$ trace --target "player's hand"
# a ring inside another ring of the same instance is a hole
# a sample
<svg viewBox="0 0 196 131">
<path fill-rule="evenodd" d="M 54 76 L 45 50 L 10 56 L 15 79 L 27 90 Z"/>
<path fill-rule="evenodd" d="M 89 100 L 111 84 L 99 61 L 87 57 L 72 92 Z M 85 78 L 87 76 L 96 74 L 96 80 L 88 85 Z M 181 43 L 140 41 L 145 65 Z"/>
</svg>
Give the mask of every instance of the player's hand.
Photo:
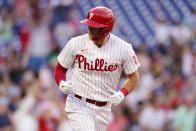
<svg viewBox="0 0 196 131">
<path fill-rule="evenodd" d="M 117 105 L 121 103 L 125 97 L 123 93 L 120 91 L 115 91 L 111 89 L 108 90 L 112 93 L 112 94 L 109 99 L 112 104 Z"/>
<path fill-rule="evenodd" d="M 65 94 L 72 94 L 73 92 L 73 88 L 74 88 L 72 83 L 69 79 L 69 81 L 64 81 L 62 80 L 59 85 L 59 89 Z"/>
</svg>

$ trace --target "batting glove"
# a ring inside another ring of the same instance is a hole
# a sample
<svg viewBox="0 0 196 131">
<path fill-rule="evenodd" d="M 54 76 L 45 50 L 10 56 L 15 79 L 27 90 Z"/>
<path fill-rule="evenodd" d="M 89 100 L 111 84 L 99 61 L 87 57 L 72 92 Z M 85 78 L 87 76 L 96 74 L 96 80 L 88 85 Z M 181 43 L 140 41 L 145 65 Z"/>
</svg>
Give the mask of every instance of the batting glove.
<svg viewBox="0 0 196 131">
<path fill-rule="evenodd" d="M 125 97 L 123 93 L 120 91 L 116 91 L 109 89 L 109 90 L 112 94 L 109 98 L 109 100 L 112 104 L 117 105 L 121 103 Z"/>
<path fill-rule="evenodd" d="M 62 80 L 59 85 L 59 89 L 65 94 L 72 94 L 73 92 L 73 83 L 72 85 L 71 81 L 64 81 Z"/>
</svg>

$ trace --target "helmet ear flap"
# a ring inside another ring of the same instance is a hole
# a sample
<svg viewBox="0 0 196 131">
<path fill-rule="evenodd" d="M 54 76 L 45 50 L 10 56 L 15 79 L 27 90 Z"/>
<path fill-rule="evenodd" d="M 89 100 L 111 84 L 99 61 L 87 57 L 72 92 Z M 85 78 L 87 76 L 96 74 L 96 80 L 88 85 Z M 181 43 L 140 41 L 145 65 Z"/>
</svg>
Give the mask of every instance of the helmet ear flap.
<svg viewBox="0 0 196 131">
<path fill-rule="evenodd" d="M 113 19 L 109 22 L 107 27 L 110 33 L 111 32 L 112 32 L 114 26 L 115 18 Z"/>
<path fill-rule="evenodd" d="M 110 29 L 109 31 L 109 28 L 105 27 L 102 27 L 100 31 L 99 32 L 99 33 L 103 32 L 104 33 L 109 33 Z"/>
<path fill-rule="evenodd" d="M 109 28 L 104 27 L 107 29 L 105 29 L 105 33 L 108 33 L 109 32 Z"/>
</svg>

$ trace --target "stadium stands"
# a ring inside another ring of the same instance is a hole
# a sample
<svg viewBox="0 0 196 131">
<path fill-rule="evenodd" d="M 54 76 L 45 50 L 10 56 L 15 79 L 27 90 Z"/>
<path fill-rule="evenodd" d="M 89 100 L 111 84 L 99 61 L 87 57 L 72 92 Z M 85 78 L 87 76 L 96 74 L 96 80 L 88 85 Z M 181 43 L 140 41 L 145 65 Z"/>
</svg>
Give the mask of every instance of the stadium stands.
<svg viewBox="0 0 196 131">
<path fill-rule="evenodd" d="M 119 24 L 119 28 L 115 28 L 114 32 L 113 33 L 118 35 L 119 36 L 125 36 L 130 41 L 134 41 L 134 44 L 137 45 L 143 43 L 149 44 L 153 44 L 153 42 L 156 42 L 154 35 L 154 30 L 153 25 L 155 24 L 156 16 L 159 16 L 166 17 L 172 25 L 175 21 L 182 20 L 183 16 L 188 13 L 193 9 L 196 9 L 196 1 L 194 0 L 123 0 L 123 3 L 119 0 L 77 0 L 78 4 L 78 10 L 81 19 L 84 19 L 89 9 L 96 6 L 105 6 L 111 8 L 114 12 L 116 16 L 117 23 Z M 85 31 L 85 27 L 83 25 L 81 30 Z"/>
</svg>

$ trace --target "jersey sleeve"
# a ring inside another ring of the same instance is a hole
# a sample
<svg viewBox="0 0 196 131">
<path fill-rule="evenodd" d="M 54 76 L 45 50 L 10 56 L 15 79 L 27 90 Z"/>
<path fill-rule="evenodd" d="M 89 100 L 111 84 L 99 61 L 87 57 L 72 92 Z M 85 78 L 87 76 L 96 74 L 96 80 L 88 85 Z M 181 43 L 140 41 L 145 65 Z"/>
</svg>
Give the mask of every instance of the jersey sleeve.
<svg viewBox="0 0 196 131">
<path fill-rule="evenodd" d="M 71 67 L 72 63 L 73 65 L 74 59 L 74 46 L 72 40 L 72 39 L 69 41 L 68 42 L 62 50 L 58 56 L 57 59 L 61 66 L 65 67 L 63 68 L 67 68 Z"/>
<path fill-rule="evenodd" d="M 140 66 L 140 62 L 139 62 L 137 57 L 131 45 L 132 44 L 128 44 L 125 49 L 124 54 L 125 52 L 124 56 L 123 67 L 125 74 L 130 74 L 136 71 Z"/>
</svg>

